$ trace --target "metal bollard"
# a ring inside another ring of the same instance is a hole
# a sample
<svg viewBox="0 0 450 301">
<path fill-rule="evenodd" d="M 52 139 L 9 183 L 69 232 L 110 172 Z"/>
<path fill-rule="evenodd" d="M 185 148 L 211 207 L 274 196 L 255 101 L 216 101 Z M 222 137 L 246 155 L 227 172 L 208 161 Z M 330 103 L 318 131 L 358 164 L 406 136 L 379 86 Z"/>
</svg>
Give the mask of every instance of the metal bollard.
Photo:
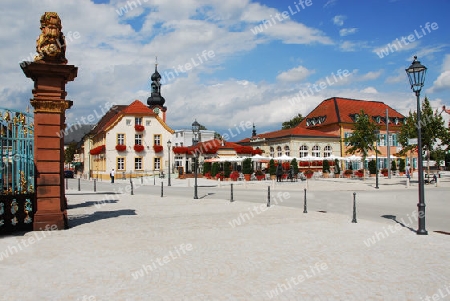
<svg viewBox="0 0 450 301">
<path fill-rule="evenodd" d="M 267 207 L 270 207 L 270 186 L 268 186 L 268 196 L 267 203 Z"/>
<path fill-rule="evenodd" d="M 78 191 L 82 190 L 81 189 L 80 184 L 80 180 L 82 179 L 78 178 Z"/>
<path fill-rule="evenodd" d="M 134 195 L 133 187 L 133 183 L 131 177 L 130 178 L 130 183 L 131 187 L 130 194 L 133 195 Z"/>
<path fill-rule="evenodd" d="M 68 178 L 64 179 L 66 180 L 65 183 L 66 181 L 65 185 L 66 183 L 66 189 L 68 189 Z"/>
<path fill-rule="evenodd" d="M 154 186 L 155 184 L 155 174 L 153 172 Z"/>
<path fill-rule="evenodd" d="M 163 197 L 163 183 L 161 180 L 161 197 Z"/>
<path fill-rule="evenodd" d="M 143 175 L 141 178 L 141 184 L 143 184 Z"/>
<path fill-rule="evenodd" d="M 234 202 L 233 195 L 233 184 L 232 182 L 230 186 L 231 188 L 231 193 L 230 202 Z"/>
<path fill-rule="evenodd" d="M 94 181 L 94 192 L 96 192 L 96 179 L 94 179 L 93 183 Z"/>
<path fill-rule="evenodd" d="M 306 194 L 307 190 L 305 187 L 304 192 L 304 209 L 303 213 L 308 213 L 307 210 L 307 199 Z"/>
<path fill-rule="evenodd" d="M 356 192 L 354 192 L 353 195 L 353 216 L 352 223 L 357 223 L 356 214 Z"/>
</svg>

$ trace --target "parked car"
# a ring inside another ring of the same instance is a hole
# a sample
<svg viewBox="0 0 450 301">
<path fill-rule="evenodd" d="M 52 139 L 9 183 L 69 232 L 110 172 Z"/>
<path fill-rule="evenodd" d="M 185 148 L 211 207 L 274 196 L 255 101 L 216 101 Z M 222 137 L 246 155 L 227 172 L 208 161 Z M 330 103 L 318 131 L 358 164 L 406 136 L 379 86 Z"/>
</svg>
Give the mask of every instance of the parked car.
<svg viewBox="0 0 450 301">
<path fill-rule="evenodd" d="M 65 170 L 64 173 L 64 177 L 67 178 L 74 178 L 74 172 L 70 170 Z"/>
</svg>

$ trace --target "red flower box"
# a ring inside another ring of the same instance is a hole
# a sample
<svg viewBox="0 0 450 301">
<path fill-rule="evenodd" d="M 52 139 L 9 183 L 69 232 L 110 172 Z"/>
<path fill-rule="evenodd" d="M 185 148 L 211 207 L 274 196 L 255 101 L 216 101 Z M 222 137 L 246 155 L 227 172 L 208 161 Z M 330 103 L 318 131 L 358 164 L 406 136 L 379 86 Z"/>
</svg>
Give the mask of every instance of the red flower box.
<svg viewBox="0 0 450 301">
<path fill-rule="evenodd" d="M 100 145 L 102 146 L 98 146 L 90 150 L 90 154 L 93 155 L 97 155 L 102 153 L 105 152 L 106 147 L 104 146 L 106 145 Z"/>
<path fill-rule="evenodd" d="M 134 126 L 136 131 L 141 132 L 145 130 L 143 129 L 145 129 L 143 125 L 136 124 L 135 126 Z"/>
<path fill-rule="evenodd" d="M 126 149 L 126 145 L 118 144 L 119 145 L 115 145 L 117 146 L 115 147 L 117 151 L 122 152 L 120 151 L 125 151 Z"/>
<path fill-rule="evenodd" d="M 188 147 L 178 146 L 172 148 L 174 153 L 177 154 L 188 154 L 189 152 L 189 151 Z"/>
<path fill-rule="evenodd" d="M 142 145 L 134 145 L 134 150 L 137 152 L 142 152 L 144 150 L 144 146 Z"/>
<path fill-rule="evenodd" d="M 155 152 L 155 153 L 159 153 L 159 152 L 163 151 L 163 146 L 161 145 L 154 145 L 153 148 Z"/>
</svg>

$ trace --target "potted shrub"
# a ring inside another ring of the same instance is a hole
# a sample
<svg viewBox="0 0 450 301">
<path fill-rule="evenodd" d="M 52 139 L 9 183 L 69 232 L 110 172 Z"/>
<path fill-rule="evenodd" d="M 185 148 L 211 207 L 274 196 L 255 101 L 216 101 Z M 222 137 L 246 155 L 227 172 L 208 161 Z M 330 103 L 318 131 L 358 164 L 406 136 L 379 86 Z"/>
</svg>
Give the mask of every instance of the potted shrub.
<svg viewBox="0 0 450 301">
<path fill-rule="evenodd" d="M 251 158 L 247 158 L 243 160 L 242 167 L 242 171 L 244 175 L 246 181 L 250 181 L 251 175 L 253 172 L 252 163 Z"/>
<path fill-rule="evenodd" d="M 271 180 L 275 180 L 276 178 L 276 169 L 275 162 L 272 158 L 269 162 L 269 170 L 270 178 Z"/>
<path fill-rule="evenodd" d="M 298 163 L 296 159 L 294 158 L 291 162 L 291 166 L 293 170 L 293 177 L 296 178 L 299 172 Z"/>
<path fill-rule="evenodd" d="M 307 179 L 310 179 L 313 175 L 314 174 L 313 170 L 309 169 L 304 172 L 304 173 Z"/>
<path fill-rule="evenodd" d="M 214 177 L 216 176 L 219 171 L 219 164 L 218 162 L 214 162 L 211 169 L 211 176 Z"/>
<path fill-rule="evenodd" d="M 374 160 L 372 160 L 368 162 L 368 166 L 369 172 L 371 177 L 375 177 L 376 175 L 376 161 Z"/>
<path fill-rule="evenodd" d="M 210 176 L 211 168 L 211 162 L 204 162 L 203 165 L 203 175 L 204 173 L 205 177 L 208 172 Z"/>
<path fill-rule="evenodd" d="M 397 165 L 395 160 L 394 159 L 391 163 L 391 170 L 393 173 L 394 175 L 397 170 Z"/>
<path fill-rule="evenodd" d="M 355 174 L 356 176 L 360 178 L 364 177 L 364 169 L 360 169 L 356 171 Z"/>
<path fill-rule="evenodd" d="M 405 159 L 401 158 L 399 160 L 399 171 L 401 176 L 403 176 L 405 172 Z"/>
<path fill-rule="evenodd" d="M 330 169 L 329 163 L 328 160 L 324 160 L 323 162 L 322 169 L 323 176 L 324 178 L 328 178 L 329 177 Z"/>
<path fill-rule="evenodd" d="M 255 175 L 258 181 L 260 181 L 264 179 L 265 178 L 265 174 L 260 170 L 258 169 L 255 173 Z"/>
<path fill-rule="evenodd" d="M 231 163 L 227 161 L 225 162 L 224 163 L 224 168 L 223 173 L 224 171 L 224 177 L 226 178 L 230 178 L 231 170 Z"/>
<path fill-rule="evenodd" d="M 348 169 L 344 171 L 344 175 L 346 178 L 350 178 L 351 176 L 352 174 L 353 176 L 353 171 L 352 169 Z"/>
<path fill-rule="evenodd" d="M 216 179 L 220 179 L 222 182 L 224 179 L 224 172 L 222 171 L 216 174 Z"/>
<path fill-rule="evenodd" d="M 239 173 L 238 171 L 234 171 L 230 173 L 230 179 L 233 181 L 237 181 L 237 180 L 239 177 Z"/>
<path fill-rule="evenodd" d="M 340 173 L 340 169 L 339 160 L 337 159 L 335 159 L 334 170 L 335 175 L 338 175 L 339 178 Z"/>
<path fill-rule="evenodd" d="M 384 175 L 382 176 L 386 176 L 384 177 L 388 176 L 388 169 L 387 168 L 383 168 L 383 170 L 382 168 L 380 172 Z"/>
</svg>

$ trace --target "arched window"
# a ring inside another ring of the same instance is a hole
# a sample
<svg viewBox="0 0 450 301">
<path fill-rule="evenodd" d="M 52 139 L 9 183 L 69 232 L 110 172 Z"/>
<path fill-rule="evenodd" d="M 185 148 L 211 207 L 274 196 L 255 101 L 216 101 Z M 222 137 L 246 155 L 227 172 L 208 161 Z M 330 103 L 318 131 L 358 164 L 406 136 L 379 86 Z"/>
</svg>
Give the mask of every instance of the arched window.
<svg viewBox="0 0 450 301">
<path fill-rule="evenodd" d="M 282 156 L 282 150 L 281 146 L 278 146 L 277 149 L 277 156 L 280 157 Z"/>
<path fill-rule="evenodd" d="M 289 146 L 286 145 L 284 148 L 285 154 L 286 156 L 290 156 L 290 150 Z"/>
<path fill-rule="evenodd" d="M 301 147 L 300 145 L 299 152 L 299 156 L 300 158 L 308 156 L 308 147 L 306 145 L 302 145 Z"/>
<path fill-rule="evenodd" d="M 272 147 L 270 147 L 269 154 L 270 152 L 270 157 L 274 157 L 274 148 Z"/>
<path fill-rule="evenodd" d="M 330 157 L 332 154 L 332 147 L 329 145 L 328 145 L 324 147 L 324 157 Z"/>
<path fill-rule="evenodd" d="M 315 157 L 320 157 L 321 153 L 320 150 L 320 146 L 316 145 L 314 147 L 313 145 L 312 152 L 312 156 Z"/>
</svg>

